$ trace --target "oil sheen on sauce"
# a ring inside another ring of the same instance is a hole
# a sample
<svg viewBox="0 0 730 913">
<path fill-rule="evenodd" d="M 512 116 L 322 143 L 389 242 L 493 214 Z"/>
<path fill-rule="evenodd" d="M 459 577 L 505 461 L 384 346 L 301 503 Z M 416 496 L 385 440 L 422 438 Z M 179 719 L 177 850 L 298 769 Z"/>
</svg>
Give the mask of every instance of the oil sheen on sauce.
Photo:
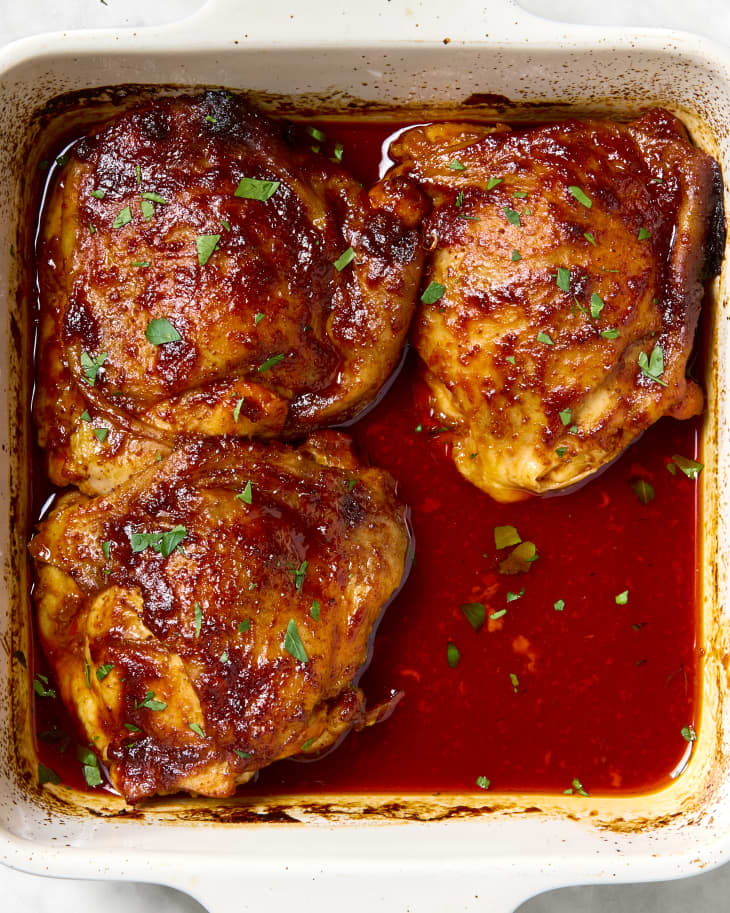
<svg viewBox="0 0 730 913">
<path fill-rule="evenodd" d="M 573 493 L 502 506 L 464 480 L 450 462 L 448 436 L 431 413 L 416 355 L 411 351 L 395 383 L 373 410 L 349 428 L 362 458 L 389 471 L 397 479 L 400 498 L 410 505 L 416 559 L 407 582 L 385 613 L 375 638 L 372 660 L 360 682 L 371 704 L 401 690 L 403 697 L 389 720 L 347 738 L 325 758 L 305 762 L 281 761 L 264 770 L 239 792 L 258 796 L 288 793 L 461 793 L 478 791 L 477 778 L 488 778 L 491 792 L 535 791 L 563 793 L 577 779 L 590 794 L 644 792 L 661 786 L 685 768 L 693 748 L 686 735 L 699 716 L 698 569 L 699 483 L 666 468 L 674 454 L 697 459 L 702 417 L 687 422 L 661 419 L 609 469 Z M 77 739 L 59 700 L 35 698 L 39 758 L 70 786 L 87 789 L 74 751 Z M 344 164 L 367 185 L 377 179 L 382 147 L 395 125 L 337 122 L 321 126 L 344 145 Z M 527 574 L 501 576 L 498 564 L 510 551 L 495 549 L 494 527 L 514 525 L 523 539 L 536 543 L 538 556 Z M 460 607 L 470 602 L 484 605 L 487 621 L 476 631 Z M 639 479 L 650 483 L 656 495 L 647 505 L 640 502 L 631 485 Z M 460 659 L 453 668 L 446 657 L 449 643 L 457 648 Z M 43 657 L 35 654 L 35 671 L 48 674 Z M 36 516 L 48 492 L 38 490 Z"/>
</svg>

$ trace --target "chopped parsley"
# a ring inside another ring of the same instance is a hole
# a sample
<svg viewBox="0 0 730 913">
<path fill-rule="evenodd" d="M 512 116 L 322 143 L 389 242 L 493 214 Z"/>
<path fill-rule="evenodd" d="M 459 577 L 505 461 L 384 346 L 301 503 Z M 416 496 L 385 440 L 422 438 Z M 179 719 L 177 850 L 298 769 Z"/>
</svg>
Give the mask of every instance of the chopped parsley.
<svg viewBox="0 0 730 913">
<path fill-rule="evenodd" d="M 202 622 L 202 609 L 199 603 L 197 601 L 194 605 L 194 633 L 195 639 L 199 638 L 201 632 Z"/>
<path fill-rule="evenodd" d="M 132 221 L 132 216 L 130 207 L 126 206 L 117 215 L 112 224 L 112 228 L 118 229 L 126 225 Z"/>
<path fill-rule="evenodd" d="M 109 429 L 105 428 L 94 428 L 93 432 L 95 436 L 100 443 L 104 443 L 108 435 Z"/>
<path fill-rule="evenodd" d="M 154 691 L 148 690 L 145 695 L 145 697 L 139 704 L 135 698 L 134 704 L 135 709 L 148 709 L 152 711 L 164 711 L 167 707 L 167 703 L 156 700 Z"/>
<path fill-rule="evenodd" d="M 494 528 L 494 536 L 495 546 L 497 550 L 520 544 L 522 540 L 517 530 L 514 526 L 507 525 L 505 526 L 499 526 Z"/>
<path fill-rule="evenodd" d="M 41 697 L 56 698 L 56 691 L 49 687 L 49 678 L 40 673 L 37 673 L 33 681 L 34 692 Z"/>
<path fill-rule="evenodd" d="M 692 725 L 689 725 L 682 727 L 681 732 L 682 737 L 689 743 L 691 743 L 697 740 L 696 732 Z"/>
<path fill-rule="evenodd" d="M 507 614 L 507 610 L 503 608 L 503 609 L 494 612 L 489 615 L 490 620 L 497 620 Z"/>
<path fill-rule="evenodd" d="M 344 150 L 343 143 L 337 142 L 334 147 L 333 160 L 338 163 L 342 162 Z"/>
<path fill-rule="evenodd" d="M 153 345 L 161 345 L 173 342 L 180 341 L 182 337 L 176 328 L 165 318 L 156 318 L 149 321 L 145 331 L 145 335 L 148 341 Z"/>
<path fill-rule="evenodd" d="M 603 299 L 595 292 L 591 294 L 590 305 L 591 316 L 595 319 L 599 318 L 601 312 L 605 306 Z"/>
<path fill-rule="evenodd" d="M 167 200 L 160 195 L 154 192 L 141 192 L 141 199 L 146 200 L 163 205 L 167 205 Z"/>
<path fill-rule="evenodd" d="M 516 365 L 516 360 L 515 356 L 506 356 L 505 360 L 512 364 L 513 366 Z"/>
<path fill-rule="evenodd" d="M 537 341 L 546 345 L 550 346 L 554 345 L 554 341 L 549 334 L 543 331 L 539 331 L 537 335 Z"/>
<path fill-rule="evenodd" d="M 247 752 L 238 749 L 234 749 L 234 752 L 241 758 L 245 760 L 249 759 L 251 758 L 251 754 Z"/>
<path fill-rule="evenodd" d="M 704 464 L 677 454 L 672 456 L 673 464 L 685 475 L 692 480 L 697 480 L 704 467 Z"/>
<path fill-rule="evenodd" d="M 491 190 L 502 182 L 504 178 L 490 177 L 488 180 L 486 187 L 487 190 Z"/>
<path fill-rule="evenodd" d="M 479 631 L 486 619 L 486 611 L 485 606 L 481 603 L 467 603 L 461 605 L 460 608 L 465 617 L 475 630 Z"/>
<path fill-rule="evenodd" d="M 562 599 L 558 599 L 553 605 L 554 610 L 561 612 L 565 609 L 565 601 Z"/>
<path fill-rule="evenodd" d="M 257 372 L 260 373 L 266 372 L 284 360 L 285 356 L 284 354 L 276 354 L 267 359 L 257 368 Z"/>
<path fill-rule="evenodd" d="M 506 598 L 508 603 L 519 599 L 523 596 L 525 592 L 525 588 L 523 587 L 518 594 L 510 591 L 507 592 Z"/>
<path fill-rule="evenodd" d="M 236 495 L 235 494 L 235 498 L 249 505 L 253 504 L 252 503 L 252 484 L 250 480 L 248 480 L 242 492 Z"/>
<path fill-rule="evenodd" d="M 300 637 L 295 619 L 290 619 L 287 626 L 284 643 L 284 649 L 293 657 L 303 663 L 307 663 L 309 658 Z"/>
<path fill-rule="evenodd" d="M 526 573 L 530 570 L 531 566 L 539 557 L 537 553 L 535 544 L 530 541 L 523 541 L 504 559 L 499 563 L 499 573 L 505 575 L 513 575 L 521 573 Z"/>
<path fill-rule="evenodd" d="M 264 319 L 265 315 L 263 312 L 259 312 L 255 314 L 254 319 L 254 325 L 258 325 L 260 321 Z"/>
<path fill-rule="evenodd" d="M 39 762 L 38 765 L 38 779 L 40 787 L 46 783 L 50 783 L 55 785 L 61 783 L 61 778 L 54 770 Z"/>
<path fill-rule="evenodd" d="M 518 678 L 516 674 L 510 671 L 509 676 L 510 680 L 514 693 L 518 693 L 519 683 Z"/>
<path fill-rule="evenodd" d="M 334 265 L 335 269 L 340 272 L 355 259 L 355 250 L 350 246 L 335 260 Z"/>
<path fill-rule="evenodd" d="M 596 246 L 596 241 L 594 236 L 593 233 L 589 232 L 585 232 L 584 237 L 594 246 Z"/>
<path fill-rule="evenodd" d="M 251 622 L 250 618 L 246 618 L 238 623 L 237 627 L 238 633 L 246 633 L 250 630 L 251 626 Z"/>
<path fill-rule="evenodd" d="M 421 296 L 421 301 L 426 304 L 433 304 L 442 298 L 446 290 L 445 286 L 435 282 L 431 281 Z"/>
<path fill-rule="evenodd" d="M 513 250 L 511 254 L 511 260 L 514 262 L 521 260 L 521 256 L 519 252 L 517 250 Z"/>
<path fill-rule="evenodd" d="M 86 352 L 82 351 L 80 358 L 80 363 L 85 377 L 90 386 L 94 386 L 99 371 L 107 359 L 109 353 L 103 352 L 93 358 Z"/>
<path fill-rule="evenodd" d="M 140 205 L 143 216 L 146 221 L 150 221 L 154 214 L 154 207 L 153 203 L 147 200 L 142 200 Z"/>
<path fill-rule="evenodd" d="M 107 677 L 114 667 L 114 665 L 110 663 L 97 667 L 96 672 L 96 677 L 98 681 L 103 681 Z"/>
<path fill-rule="evenodd" d="M 80 420 L 84 421 L 85 422 L 91 422 L 91 417 L 88 411 L 89 410 L 84 410 L 80 416 Z"/>
<path fill-rule="evenodd" d="M 556 283 L 559 289 L 567 293 L 570 293 L 570 282 L 571 274 L 569 269 L 559 267 L 556 276 Z"/>
<path fill-rule="evenodd" d="M 456 668 L 461 658 L 459 649 L 453 642 L 447 642 L 447 661 L 450 668 Z"/>
<path fill-rule="evenodd" d="M 484 776 L 478 776 L 475 781 L 477 786 L 482 789 L 487 790 L 489 789 L 491 780 Z"/>
<path fill-rule="evenodd" d="M 638 363 L 642 373 L 647 377 L 666 387 L 668 384 L 660 378 L 664 371 L 664 357 L 662 347 L 657 343 L 652 350 L 651 356 L 647 357 L 646 353 L 642 351 L 638 356 Z"/>
<path fill-rule="evenodd" d="M 559 412 L 559 416 L 563 425 L 566 426 L 570 425 L 572 420 L 572 408 L 567 408 Z"/>
<path fill-rule="evenodd" d="M 96 198 L 102 200 L 105 196 L 107 192 L 103 189 L 95 189 L 91 191 L 91 195 Z"/>
<path fill-rule="evenodd" d="M 520 214 L 516 211 L 507 206 L 503 207 L 503 211 L 509 223 L 513 225 L 519 226 L 521 225 Z"/>
<path fill-rule="evenodd" d="M 562 446 L 555 448 L 555 451 L 559 458 L 560 458 L 564 457 L 566 452 L 567 452 L 567 447 L 563 446 Z"/>
<path fill-rule="evenodd" d="M 579 186 L 572 185 L 568 187 L 568 189 L 575 199 L 585 207 L 589 209 L 592 207 L 592 201 Z"/>
<path fill-rule="evenodd" d="M 625 590 L 617 595 L 616 594 L 615 600 L 616 605 L 625 605 L 628 603 L 629 591 Z"/>
<path fill-rule="evenodd" d="M 212 235 L 200 235 L 196 237 L 196 245 L 199 265 L 203 266 L 207 263 L 217 246 L 221 236 L 220 234 L 214 234 Z"/>
<path fill-rule="evenodd" d="M 206 738 L 204 732 L 198 723 L 191 723 L 187 725 L 195 734 L 202 738 Z"/>
<path fill-rule="evenodd" d="M 99 766 L 98 760 L 94 752 L 89 749 L 79 746 L 77 749 L 77 759 L 81 762 L 84 778 L 87 784 L 91 787 L 99 786 L 103 782 Z"/>
<path fill-rule="evenodd" d="M 636 479 L 631 482 L 631 487 L 640 502 L 645 505 L 654 500 L 655 494 L 654 487 L 643 479 Z"/>
<path fill-rule="evenodd" d="M 603 338 L 610 339 L 615 339 L 619 337 L 619 330 L 615 328 L 609 328 L 601 331 L 600 334 Z"/>
<path fill-rule="evenodd" d="M 241 397 L 236 403 L 233 414 L 234 420 L 236 423 L 239 418 L 241 409 L 245 401 L 245 397 Z"/>
<path fill-rule="evenodd" d="M 648 229 L 642 227 L 639 229 L 638 236 L 638 240 L 641 241 L 651 238 L 652 234 Z"/>
<path fill-rule="evenodd" d="M 181 525 L 177 525 L 170 530 L 164 532 L 142 533 L 131 533 L 129 537 L 132 553 L 138 553 L 149 547 L 166 559 L 175 550 L 187 535 L 187 528 Z"/>
<path fill-rule="evenodd" d="M 240 198 L 266 201 L 271 198 L 278 189 L 280 185 L 280 181 L 273 181 L 242 177 L 233 195 Z"/>
<path fill-rule="evenodd" d="M 451 170 L 460 172 L 466 170 L 466 166 L 461 162 L 457 160 L 453 160 L 448 164 L 448 168 Z"/>
</svg>

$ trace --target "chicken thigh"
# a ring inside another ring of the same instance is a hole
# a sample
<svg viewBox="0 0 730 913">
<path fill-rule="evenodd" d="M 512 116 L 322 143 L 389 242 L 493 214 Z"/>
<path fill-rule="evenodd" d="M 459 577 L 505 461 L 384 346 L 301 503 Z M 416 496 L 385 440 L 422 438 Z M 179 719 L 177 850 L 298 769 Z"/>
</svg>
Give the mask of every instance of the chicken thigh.
<svg viewBox="0 0 730 913">
<path fill-rule="evenodd" d="M 452 456 L 461 474 L 500 502 L 569 487 L 606 465 L 663 414 L 686 419 L 703 410 L 703 393 L 686 374 L 707 275 L 719 269 L 714 251 L 725 230 L 721 207 L 722 182 L 716 161 L 689 143 L 683 126 L 667 112 L 655 109 L 632 123 L 570 120 L 552 125 L 522 129 L 450 123 L 421 126 L 403 133 L 389 149 L 396 164 L 386 179 L 415 179 L 433 199 L 433 211 L 423 226 L 426 243 L 432 250 L 422 285 L 423 293 L 413 336 L 440 421 L 452 429 Z"/>
<path fill-rule="evenodd" d="M 418 225 L 427 208 L 425 197 L 408 179 L 397 179 L 368 193 L 337 163 L 342 153 L 317 130 L 274 122 L 248 108 L 240 98 L 222 93 L 153 101 L 125 114 L 75 144 L 48 197 L 39 251 L 40 319 L 36 421 L 40 445 L 48 450 L 49 475 L 56 485 L 76 484 L 88 494 L 102 493 L 172 448 L 181 437 L 225 435 L 291 437 L 350 419 L 371 403 L 399 361 L 414 306 L 422 261 Z"/>
<path fill-rule="evenodd" d="M 358 682 L 379 616 L 404 577 L 410 543 L 404 511 L 388 473 L 358 464 L 348 437 L 332 431 L 314 434 L 298 450 L 281 443 L 200 440 L 179 447 L 164 461 L 131 477 L 107 496 L 64 495 L 29 545 L 37 570 L 36 600 L 44 649 L 56 674 L 62 698 L 77 719 L 88 743 L 108 767 L 112 783 L 130 802 L 183 789 L 209 796 L 227 796 L 271 761 L 299 754 L 317 755 L 347 732 L 377 722 L 388 711 L 388 703 L 367 709 Z"/>
</svg>

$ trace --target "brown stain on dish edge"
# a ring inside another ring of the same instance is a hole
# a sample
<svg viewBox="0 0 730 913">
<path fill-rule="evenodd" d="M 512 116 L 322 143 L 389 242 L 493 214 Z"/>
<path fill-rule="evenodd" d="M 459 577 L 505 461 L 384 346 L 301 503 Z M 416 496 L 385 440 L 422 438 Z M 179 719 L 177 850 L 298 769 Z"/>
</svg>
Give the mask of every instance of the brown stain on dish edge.
<svg viewBox="0 0 730 913">
<path fill-rule="evenodd" d="M 25 544 L 29 524 L 25 452 L 30 444 L 29 406 L 33 344 L 24 310 L 31 300 L 32 278 L 22 266 L 32 261 L 33 233 L 21 219 L 17 226 L 14 280 L 15 293 L 10 300 L 13 350 L 10 354 L 10 401 L 13 407 L 10 422 L 10 524 L 15 533 L 6 579 L 16 608 L 12 622 L 10 653 L 22 648 L 28 656 L 32 651 L 28 624 L 27 585 L 29 570 Z M 461 117 L 467 105 L 469 119 L 490 120 L 498 118 L 533 121 L 619 107 L 627 119 L 646 106 L 635 99 L 608 99 L 583 105 L 570 102 L 513 102 L 507 98 L 486 93 L 473 94 L 461 102 L 424 108 L 424 104 L 382 106 L 341 94 L 292 96 L 242 91 L 242 96 L 269 113 L 300 118 L 334 119 L 365 115 L 381 121 L 417 113 L 422 117 L 447 119 Z M 91 806 L 88 794 L 63 790 L 36 787 L 28 709 L 29 673 L 13 662 L 14 687 L 10 702 L 14 732 L 24 734 L 12 743 L 14 775 L 22 779 L 28 791 L 34 791 L 49 811 L 123 820 L 216 821 L 227 823 L 301 823 L 302 819 L 279 807 L 286 797 L 279 797 L 265 810 L 251 808 L 248 799 L 238 798 L 233 806 L 193 807 L 177 802 L 145 804 L 136 808 Z M 17 155 L 18 166 L 35 173 L 35 165 L 54 145 L 53 134 L 77 133 L 78 128 L 119 113 L 148 97 L 192 91 L 190 86 L 145 86 L 127 85 L 59 95 L 34 115 L 32 128 L 27 135 L 28 161 Z M 520 804 L 520 796 L 488 804 L 442 806 L 431 797 L 413 796 L 401 801 L 387 801 L 357 810 L 357 819 L 437 821 L 453 818 L 472 818 L 487 814 L 547 814 L 580 819 L 565 809 Z M 342 803 L 313 801 L 302 804 L 301 796 L 293 803 L 304 815 L 331 820 L 352 820 L 355 796 Z M 624 833 L 667 826 L 686 811 L 681 810 L 655 818 L 613 819 L 595 822 L 597 827 Z M 22 211 L 37 211 L 39 191 L 36 180 L 20 187 L 18 196 L 24 198 Z M 719 586 L 718 567 L 712 562 L 712 584 L 715 606 Z M 713 411 L 710 438 L 717 440 L 719 416 Z M 708 368 L 717 379 L 717 358 Z M 547 806 L 553 806 L 560 797 L 545 797 Z M 710 513 L 715 536 L 717 523 L 714 513 Z M 714 794 L 719 783 L 710 783 Z M 63 131 L 59 127 L 59 119 L 64 118 Z"/>
</svg>

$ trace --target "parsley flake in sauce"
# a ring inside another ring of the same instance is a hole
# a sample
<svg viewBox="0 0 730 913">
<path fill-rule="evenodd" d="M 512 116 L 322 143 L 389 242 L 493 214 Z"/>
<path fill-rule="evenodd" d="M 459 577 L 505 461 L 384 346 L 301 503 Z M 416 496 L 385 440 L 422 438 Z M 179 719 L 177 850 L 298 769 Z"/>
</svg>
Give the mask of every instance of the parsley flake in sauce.
<svg viewBox="0 0 730 913">
<path fill-rule="evenodd" d="M 460 660 L 460 652 L 457 646 L 451 642 L 447 642 L 447 661 L 450 668 L 456 668 Z"/>
<path fill-rule="evenodd" d="M 104 443 L 105 442 L 109 432 L 109 429 L 105 428 L 94 428 L 93 432 L 95 436 L 100 443 Z"/>
<path fill-rule="evenodd" d="M 251 622 L 250 618 L 247 618 L 237 624 L 237 629 L 239 633 L 246 633 L 250 630 Z"/>
<path fill-rule="evenodd" d="M 595 237 L 592 232 L 586 232 L 585 231 L 584 236 L 593 246 L 596 246 L 596 242 Z"/>
<path fill-rule="evenodd" d="M 487 190 L 491 190 L 502 182 L 504 178 L 489 177 L 486 188 Z"/>
<path fill-rule="evenodd" d="M 99 786 L 103 782 L 99 766 L 98 760 L 94 752 L 89 749 L 79 746 L 77 749 L 77 759 L 81 762 L 84 778 L 87 784 L 91 787 Z"/>
<path fill-rule="evenodd" d="M 640 502 L 645 505 L 649 504 L 655 498 L 655 491 L 651 484 L 643 479 L 636 479 L 631 482 L 631 487 Z"/>
<path fill-rule="evenodd" d="M 96 189 L 91 191 L 91 195 L 96 198 L 101 200 L 105 197 L 106 191 L 102 189 Z"/>
<path fill-rule="evenodd" d="M 507 610 L 503 608 L 503 609 L 494 612 L 489 615 L 490 620 L 497 620 L 501 618 L 507 614 Z"/>
<path fill-rule="evenodd" d="M 194 630 L 195 638 L 198 639 L 200 635 L 201 631 L 202 623 L 202 609 L 199 603 L 196 602 L 194 605 Z"/>
<path fill-rule="evenodd" d="M 692 480 L 697 480 L 704 467 L 704 464 L 677 454 L 672 456 L 673 464 L 686 476 Z"/>
<path fill-rule="evenodd" d="M 195 734 L 202 738 L 206 738 L 204 732 L 198 723 L 191 723 L 187 725 Z"/>
<path fill-rule="evenodd" d="M 448 164 L 448 168 L 451 170 L 460 172 L 466 170 L 466 166 L 461 162 L 457 160 L 453 160 Z"/>
<path fill-rule="evenodd" d="M 517 250 L 513 250 L 511 254 L 511 260 L 514 262 L 521 260 L 521 256 L 519 252 Z"/>
<path fill-rule="evenodd" d="M 293 657 L 303 663 L 307 663 L 309 658 L 300 637 L 295 619 L 290 619 L 287 626 L 284 643 L 284 649 Z"/>
<path fill-rule="evenodd" d="M 143 200 L 147 200 L 162 205 L 166 205 L 167 201 L 164 197 L 154 192 L 144 192 L 140 195 Z"/>
<path fill-rule="evenodd" d="M 570 282 L 571 274 L 570 270 L 562 267 L 559 267 L 557 271 L 556 281 L 557 287 L 568 294 L 570 291 Z"/>
<path fill-rule="evenodd" d="M 520 213 L 506 206 L 502 208 L 505 216 L 510 224 L 517 226 L 521 226 Z"/>
<path fill-rule="evenodd" d="M 682 737 L 689 743 L 691 743 L 697 740 L 696 730 L 690 725 L 682 727 L 681 732 Z"/>
<path fill-rule="evenodd" d="M 613 340 L 619 337 L 619 330 L 615 328 L 608 328 L 600 332 L 600 336 L 604 338 Z"/>
<path fill-rule="evenodd" d="M 516 528 L 510 525 L 500 526 L 494 528 L 494 538 L 495 546 L 497 550 L 520 544 L 522 540 Z"/>
<path fill-rule="evenodd" d="M 516 674 L 510 671 L 509 676 L 510 680 L 514 693 L 518 693 L 519 683 L 518 678 Z"/>
<path fill-rule="evenodd" d="M 519 599 L 523 596 L 525 592 L 525 588 L 523 587 L 518 594 L 510 591 L 507 592 L 506 598 L 508 603 Z"/>
<path fill-rule="evenodd" d="M 544 344 L 549 346 L 553 346 L 554 342 L 550 335 L 541 330 L 537 335 L 537 341 Z"/>
<path fill-rule="evenodd" d="M 251 178 L 242 177 L 233 195 L 240 198 L 256 200 L 264 202 L 271 198 L 278 189 L 280 185 L 279 181 L 262 180 Z"/>
<path fill-rule="evenodd" d="M 563 425 L 566 426 L 570 425 L 572 420 L 572 408 L 567 408 L 559 412 L 559 416 Z"/>
<path fill-rule="evenodd" d="M 485 622 L 486 616 L 486 609 L 484 605 L 480 603 L 468 603 L 460 605 L 460 608 L 465 617 L 475 630 L 479 631 Z"/>
<path fill-rule="evenodd" d="M 150 221 L 154 214 L 154 207 L 153 203 L 147 200 L 142 200 L 140 205 L 143 216 L 145 221 Z"/>
<path fill-rule="evenodd" d="M 263 312 L 259 312 L 255 314 L 254 319 L 254 325 L 258 325 L 260 321 L 264 319 L 265 315 Z"/>
<path fill-rule="evenodd" d="M 616 605 L 626 605 L 628 602 L 629 592 L 630 591 L 626 590 L 616 595 L 615 600 Z"/>
<path fill-rule="evenodd" d="M 96 677 L 98 681 L 103 681 L 107 677 L 114 667 L 114 665 L 110 663 L 98 666 L 96 670 Z"/>
<path fill-rule="evenodd" d="M 487 777 L 483 776 L 478 776 L 476 779 L 476 785 L 482 789 L 487 790 L 489 789 L 491 781 Z"/>
<path fill-rule="evenodd" d="M 558 599 L 553 605 L 554 610 L 561 612 L 565 609 L 565 601 L 562 599 Z"/>
<path fill-rule="evenodd" d="M 642 227 L 639 229 L 638 236 L 638 240 L 641 241 L 651 238 L 652 234 L 648 229 Z"/>
<path fill-rule="evenodd" d="M 56 785 L 62 782 L 59 775 L 49 767 L 39 762 L 38 765 L 38 780 L 40 787 L 46 783 L 50 783 Z"/>
<path fill-rule="evenodd" d="M 173 342 L 180 341 L 182 337 L 176 328 L 165 318 L 156 318 L 149 321 L 145 331 L 145 335 L 148 341 L 153 345 L 161 345 Z"/>
</svg>

